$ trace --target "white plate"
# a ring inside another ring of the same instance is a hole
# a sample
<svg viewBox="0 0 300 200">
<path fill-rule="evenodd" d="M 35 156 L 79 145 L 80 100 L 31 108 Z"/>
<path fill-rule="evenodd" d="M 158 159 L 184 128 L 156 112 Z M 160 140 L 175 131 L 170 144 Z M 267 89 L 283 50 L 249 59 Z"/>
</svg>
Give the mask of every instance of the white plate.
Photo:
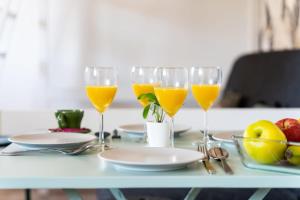
<svg viewBox="0 0 300 200">
<path fill-rule="evenodd" d="M 9 140 L 10 142 L 23 146 L 33 148 L 63 148 L 79 146 L 90 142 L 97 139 L 96 138 L 96 137 L 92 135 L 87 134 L 75 133 L 62 133 L 58 132 L 57 133 L 53 133 L 31 134 L 27 134 L 10 137 Z"/>
<path fill-rule="evenodd" d="M 130 148 L 117 148 L 106 151 L 99 154 L 99 157 L 103 160 L 112 164 L 118 168 L 131 170 L 146 171 L 164 171 L 185 168 L 187 165 L 197 161 L 203 158 L 203 154 L 199 152 L 190 150 L 175 148 L 151 147 L 134 147 Z"/>
<path fill-rule="evenodd" d="M 127 125 L 122 125 L 118 127 L 118 131 L 127 133 L 137 135 L 135 136 L 140 136 L 142 137 L 144 133 L 144 124 L 125 124 Z M 175 124 L 174 127 L 174 134 L 175 136 L 179 136 L 180 134 L 185 132 L 191 129 L 191 127 L 187 125 L 181 124 Z"/>
<path fill-rule="evenodd" d="M 213 130 L 212 134 L 212 138 L 215 140 L 228 143 L 233 143 L 232 136 L 235 135 L 242 135 L 243 133 L 243 131 L 216 131 L 214 132 Z"/>
</svg>

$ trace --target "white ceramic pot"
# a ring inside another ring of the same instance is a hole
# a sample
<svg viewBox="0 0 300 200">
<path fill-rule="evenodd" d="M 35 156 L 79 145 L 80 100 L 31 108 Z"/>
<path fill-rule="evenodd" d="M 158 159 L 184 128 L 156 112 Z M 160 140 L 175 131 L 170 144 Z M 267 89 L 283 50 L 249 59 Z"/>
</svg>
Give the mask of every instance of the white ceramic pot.
<svg viewBox="0 0 300 200">
<path fill-rule="evenodd" d="M 150 147 L 170 147 L 171 142 L 170 141 L 170 128 L 168 123 L 163 123 L 147 122 L 146 126 L 147 130 L 148 144 Z"/>
</svg>

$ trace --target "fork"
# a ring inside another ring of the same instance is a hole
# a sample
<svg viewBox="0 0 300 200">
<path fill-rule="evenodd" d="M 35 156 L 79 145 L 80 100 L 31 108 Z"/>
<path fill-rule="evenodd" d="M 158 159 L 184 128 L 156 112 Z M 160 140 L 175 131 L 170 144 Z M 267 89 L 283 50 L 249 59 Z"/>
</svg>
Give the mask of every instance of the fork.
<svg viewBox="0 0 300 200">
<path fill-rule="evenodd" d="M 202 162 L 205 168 L 209 174 L 215 174 L 216 172 L 215 168 L 212 165 L 209 161 L 209 157 L 206 146 L 204 145 L 198 145 L 198 149 L 197 150 L 202 153 L 204 154 L 204 156 L 202 160 Z"/>
<path fill-rule="evenodd" d="M 84 152 L 84 151 L 88 151 L 87 150 L 101 147 L 101 145 L 95 144 L 88 144 L 86 145 L 80 146 L 79 148 L 73 149 L 59 149 L 55 148 L 37 149 L 32 149 L 23 151 L 5 152 L 1 152 L 0 156 L 1 155 L 6 156 L 14 156 L 21 155 L 28 152 L 58 152 L 67 155 L 77 155 Z"/>
</svg>

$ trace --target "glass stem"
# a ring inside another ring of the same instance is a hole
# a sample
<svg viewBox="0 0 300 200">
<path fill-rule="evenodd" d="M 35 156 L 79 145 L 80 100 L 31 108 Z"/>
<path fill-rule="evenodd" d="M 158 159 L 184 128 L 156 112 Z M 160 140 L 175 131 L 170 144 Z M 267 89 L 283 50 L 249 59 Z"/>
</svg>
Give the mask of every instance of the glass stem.
<svg viewBox="0 0 300 200">
<path fill-rule="evenodd" d="M 149 120 L 145 119 L 144 122 L 144 136 L 143 140 L 145 140 L 142 142 L 147 143 L 148 143 L 148 139 L 147 130 L 147 121 Z"/>
<path fill-rule="evenodd" d="M 172 117 L 170 117 L 170 137 L 171 147 L 174 148 L 174 118 Z"/>
<path fill-rule="evenodd" d="M 103 113 L 100 113 L 101 120 L 100 121 L 99 136 L 99 143 L 103 146 L 105 146 L 104 133 L 104 117 Z"/>
<path fill-rule="evenodd" d="M 204 111 L 204 120 L 203 118 L 204 124 L 204 136 L 203 140 L 206 150 L 208 145 L 209 140 L 208 133 L 208 122 L 207 117 L 208 119 L 207 112 L 208 111 Z"/>
</svg>

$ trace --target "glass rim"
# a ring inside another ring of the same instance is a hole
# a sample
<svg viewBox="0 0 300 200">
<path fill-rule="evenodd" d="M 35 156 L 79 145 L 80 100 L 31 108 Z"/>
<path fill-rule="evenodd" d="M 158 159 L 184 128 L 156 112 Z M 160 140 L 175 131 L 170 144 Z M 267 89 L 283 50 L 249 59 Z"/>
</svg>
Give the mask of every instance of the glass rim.
<svg viewBox="0 0 300 200">
<path fill-rule="evenodd" d="M 193 69 L 216 69 L 221 70 L 221 67 L 219 66 L 194 66 L 190 68 Z"/>
<path fill-rule="evenodd" d="M 116 84 L 107 85 L 101 84 L 86 84 L 85 87 L 117 87 L 118 88 L 119 87 L 118 83 L 114 83 Z"/>
<path fill-rule="evenodd" d="M 172 66 L 158 66 L 157 69 L 188 69 L 188 67 Z"/>
<path fill-rule="evenodd" d="M 150 69 L 155 69 L 158 67 L 156 66 L 150 66 L 144 65 L 146 66 L 142 65 L 138 66 L 140 65 L 135 65 L 130 68 L 137 68 Z"/>
<path fill-rule="evenodd" d="M 187 86 L 179 86 L 181 87 L 177 86 L 165 86 L 155 85 L 152 87 L 156 88 L 169 89 L 184 89 L 189 90 L 189 85 Z"/>
<path fill-rule="evenodd" d="M 236 141 L 239 140 L 247 140 L 252 141 L 250 140 L 254 141 L 253 140 L 265 142 L 269 142 L 280 143 L 284 144 L 293 145 L 300 146 L 300 142 L 287 141 L 283 140 L 272 139 L 260 138 L 246 137 L 237 135 L 233 135 L 232 138 L 232 139 Z"/>
<path fill-rule="evenodd" d="M 110 66 L 85 66 L 85 69 L 89 69 L 87 68 L 94 69 L 116 69 L 116 67 Z"/>
</svg>

